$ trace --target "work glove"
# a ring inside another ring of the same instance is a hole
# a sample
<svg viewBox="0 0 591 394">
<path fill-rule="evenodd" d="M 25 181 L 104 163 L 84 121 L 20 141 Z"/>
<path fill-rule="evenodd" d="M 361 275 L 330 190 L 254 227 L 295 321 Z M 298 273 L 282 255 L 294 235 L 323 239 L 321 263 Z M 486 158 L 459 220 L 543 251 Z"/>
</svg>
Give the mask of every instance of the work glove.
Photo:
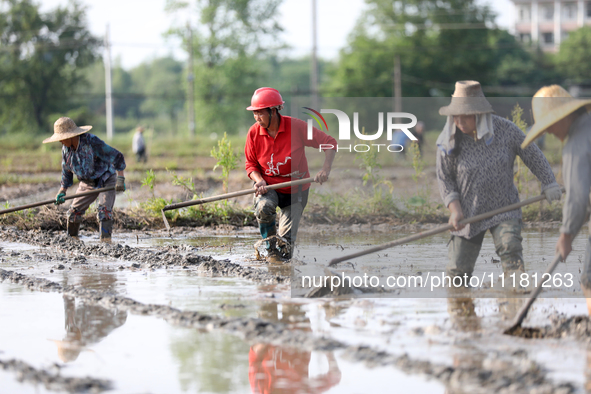
<svg viewBox="0 0 591 394">
<path fill-rule="evenodd" d="M 118 192 L 123 192 L 126 190 L 125 183 L 125 177 L 121 176 L 117 176 L 116 184 L 115 187 L 115 191 Z"/>
<path fill-rule="evenodd" d="M 546 189 L 543 193 L 549 203 L 553 201 L 558 201 L 561 199 L 562 193 L 562 188 L 559 186 L 556 186 Z"/>
<path fill-rule="evenodd" d="M 66 193 L 61 191 L 56 195 L 54 204 L 57 205 L 59 205 L 65 203 L 65 199 L 64 198 L 66 195 Z"/>
</svg>

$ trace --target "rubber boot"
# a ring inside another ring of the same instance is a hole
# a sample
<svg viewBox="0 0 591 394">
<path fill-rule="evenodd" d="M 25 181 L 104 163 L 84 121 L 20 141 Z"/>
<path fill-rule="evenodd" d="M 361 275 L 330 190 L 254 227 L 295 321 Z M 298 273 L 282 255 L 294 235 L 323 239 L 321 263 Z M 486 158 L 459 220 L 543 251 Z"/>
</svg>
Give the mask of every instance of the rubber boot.
<svg viewBox="0 0 591 394">
<path fill-rule="evenodd" d="M 67 231 L 68 235 L 74 238 L 78 239 L 79 230 L 80 226 L 80 223 L 77 223 L 69 221 L 67 223 Z"/>
<path fill-rule="evenodd" d="M 111 241 L 113 222 L 112 220 L 99 221 L 100 242 L 110 243 Z"/>
<path fill-rule="evenodd" d="M 270 246 L 267 250 L 267 254 L 266 259 L 267 262 L 273 264 L 280 264 L 286 261 L 286 260 L 281 254 L 276 245 L 276 239 L 273 239 L 269 241 Z"/>
<path fill-rule="evenodd" d="M 259 223 L 259 230 L 262 237 L 264 239 L 274 235 L 276 235 L 276 225 L 274 220 L 273 222 L 268 224 L 266 223 Z M 269 241 L 267 241 L 267 249 L 269 249 L 270 245 Z"/>
</svg>

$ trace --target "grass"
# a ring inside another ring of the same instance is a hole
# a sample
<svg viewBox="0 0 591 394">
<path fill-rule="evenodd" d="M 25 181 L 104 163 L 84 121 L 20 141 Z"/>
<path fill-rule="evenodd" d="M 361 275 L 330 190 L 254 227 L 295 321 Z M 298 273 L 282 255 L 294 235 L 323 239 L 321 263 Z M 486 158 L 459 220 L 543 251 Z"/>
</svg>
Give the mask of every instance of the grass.
<svg viewBox="0 0 591 394">
<path fill-rule="evenodd" d="M 154 136 L 148 129 L 145 134 L 148 150 L 148 164 L 136 163 L 135 158 L 131 149 L 132 133 L 117 134 L 109 144 L 122 152 L 125 157 L 128 171 L 165 170 L 163 169 L 191 170 L 198 166 L 212 168 L 215 163 L 214 159 L 210 157 L 210 152 L 217 144 L 217 140 L 213 140 L 208 136 L 198 136 L 193 139 L 182 137 L 172 137 Z M 61 143 L 41 144 L 44 137 L 24 134 L 11 134 L 0 136 L 0 173 L 27 173 L 56 172 L 61 170 Z M 244 136 L 228 136 L 228 141 L 239 147 L 244 145 Z M 106 136 L 101 133 L 95 134 L 106 142 Z"/>
<path fill-rule="evenodd" d="M 426 222 L 442 223 L 446 221 L 448 213 L 439 200 L 435 201 L 428 196 L 432 181 L 425 176 L 425 169 L 435 167 L 436 143 L 439 132 L 435 130 L 425 134 L 422 156 L 412 146 L 405 155 L 393 153 L 360 156 L 353 161 L 349 153 L 337 154 L 332 172 L 359 167 L 362 172 L 361 176 L 369 188 L 351 190 L 346 193 L 310 193 L 310 202 L 305 212 L 306 219 L 319 223 L 375 223 L 396 221 L 405 223 Z M 127 161 L 126 177 L 128 182 L 144 182 L 152 191 L 155 183 L 184 185 L 194 199 L 202 197 L 194 191 L 193 179 L 205 179 L 217 161 L 209 156 L 212 150 L 217 145 L 217 139 L 212 139 L 208 136 L 198 136 L 194 138 L 161 136 L 148 129 L 145 133 L 148 149 L 148 164 L 136 163 L 131 151 L 132 132 L 117 133 L 111 145 L 123 152 Z M 54 182 L 59 182 L 59 175 L 44 175 L 48 172 L 57 173 L 61 170 L 61 143 L 41 144 L 43 138 L 23 134 L 0 136 L 0 186 Z M 179 225 L 212 225 L 216 224 L 251 225 L 256 223 L 252 210 L 226 200 L 167 212 L 167 217 L 173 223 Z M 173 202 L 155 196 L 152 192 L 152 197 L 133 210 L 119 213 L 129 224 L 130 228 L 138 228 L 147 223 L 157 226 L 161 221 L 161 208 Z M 45 208 L 0 217 L 0 224 L 21 224 L 25 227 L 34 227 L 36 221 L 49 220 L 43 228 L 62 228 L 63 217 L 50 216 Z M 413 168 L 416 193 L 410 196 L 394 195 L 391 183 L 378 173 L 383 169 L 390 171 L 397 167 Z M 531 205 L 523 209 L 524 221 L 560 220 L 562 203 L 544 204 Z M 520 188 L 522 196 L 536 194 L 537 183 L 521 163 L 516 166 L 517 172 L 516 183 Z M 551 164 L 560 164 L 562 144 L 553 135 L 547 135 L 544 153 Z M 320 168 L 324 160 L 324 154 L 312 149 L 307 149 L 310 171 Z M 244 143 L 245 136 L 227 136 L 228 145 L 233 144 L 239 152 Z M 243 163 L 243 155 L 239 154 L 239 169 Z M 103 140 L 104 134 L 96 133 Z"/>
<path fill-rule="evenodd" d="M 0 173 L 0 186 L 11 186 L 25 184 L 34 184 L 56 182 L 60 180 L 54 176 L 36 176 L 24 177 L 20 175 L 9 173 Z"/>
</svg>

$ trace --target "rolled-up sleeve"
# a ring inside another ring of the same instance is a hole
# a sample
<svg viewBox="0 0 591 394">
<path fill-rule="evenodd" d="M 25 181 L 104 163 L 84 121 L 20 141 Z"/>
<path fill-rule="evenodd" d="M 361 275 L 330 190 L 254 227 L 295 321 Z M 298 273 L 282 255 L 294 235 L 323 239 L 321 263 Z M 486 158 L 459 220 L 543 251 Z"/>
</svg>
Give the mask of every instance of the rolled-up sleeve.
<svg viewBox="0 0 591 394">
<path fill-rule="evenodd" d="M 452 201 L 460 199 L 460 194 L 457 185 L 454 166 L 452 162 L 453 160 L 450 156 L 439 150 L 438 149 L 436 159 L 436 172 L 440 194 L 445 206 L 448 207 Z"/>
<path fill-rule="evenodd" d="M 562 174 L 567 190 L 565 201 L 563 207 L 563 224 L 560 232 L 576 235 L 586 220 L 587 208 L 589 206 L 591 185 L 591 138 L 587 132 L 578 132 L 570 137 L 563 151 L 563 169 Z"/>
<path fill-rule="evenodd" d="M 515 147 L 516 153 L 541 183 L 541 192 L 544 192 L 547 188 L 558 186 L 550 165 L 543 153 L 536 144 L 531 144 L 526 148 L 522 150 L 521 145 L 526 135 L 515 125 L 511 124 L 509 135 L 511 136 L 511 140 Z"/>
</svg>

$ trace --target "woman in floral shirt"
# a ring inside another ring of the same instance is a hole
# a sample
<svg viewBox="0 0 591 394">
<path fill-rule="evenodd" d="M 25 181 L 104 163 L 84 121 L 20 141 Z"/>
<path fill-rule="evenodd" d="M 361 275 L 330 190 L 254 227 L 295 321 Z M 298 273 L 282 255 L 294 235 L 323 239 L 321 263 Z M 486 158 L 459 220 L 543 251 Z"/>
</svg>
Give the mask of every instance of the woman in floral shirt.
<svg viewBox="0 0 591 394">
<path fill-rule="evenodd" d="M 97 137 L 91 134 L 86 134 L 93 126 L 86 126 L 78 127 L 71 118 L 61 117 L 55 122 L 53 136 L 43 141 L 43 143 L 56 142 L 62 142 L 62 175 L 61 186 L 56 198 L 55 204 L 62 204 L 68 188 L 73 185 L 73 175 L 76 174 L 80 182 L 77 193 L 88 191 L 101 187 L 115 186 L 115 190 L 95 195 L 86 196 L 74 199 L 68 213 L 67 231 L 70 236 L 77 237 L 84 212 L 99 197 L 98 218 L 100 225 L 100 239 L 104 242 L 110 242 L 112 231 L 112 213 L 116 192 L 125 190 L 124 170 L 126 166 L 123 155 L 117 150 L 109 146 Z"/>
<path fill-rule="evenodd" d="M 445 205 L 450 211 L 449 222 L 454 228 L 449 246 L 447 274 L 454 277 L 471 277 L 486 231 L 490 230 L 505 274 L 524 272 L 521 231 L 522 223 L 522 214 L 520 209 L 496 215 L 490 218 L 465 226 L 458 223 L 462 220 L 519 202 L 518 192 L 513 182 L 515 157 L 519 156 L 542 184 L 541 188 L 548 201 L 559 200 L 562 194 L 548 162 L 538 147 L 534 145 L 524 149 L 520 147 L 526 135 L 513 123 L 493 114 L 492 107 L 483 95 L 480 84 L 475 81 L 461 81 L 456 83 L 456 88 L 450 105 L 440 109 L 440 114 L 447 116 L 447 123 L 437 141 L 438 148 L 436 169 L 440 193 Z"/>
</svg>

